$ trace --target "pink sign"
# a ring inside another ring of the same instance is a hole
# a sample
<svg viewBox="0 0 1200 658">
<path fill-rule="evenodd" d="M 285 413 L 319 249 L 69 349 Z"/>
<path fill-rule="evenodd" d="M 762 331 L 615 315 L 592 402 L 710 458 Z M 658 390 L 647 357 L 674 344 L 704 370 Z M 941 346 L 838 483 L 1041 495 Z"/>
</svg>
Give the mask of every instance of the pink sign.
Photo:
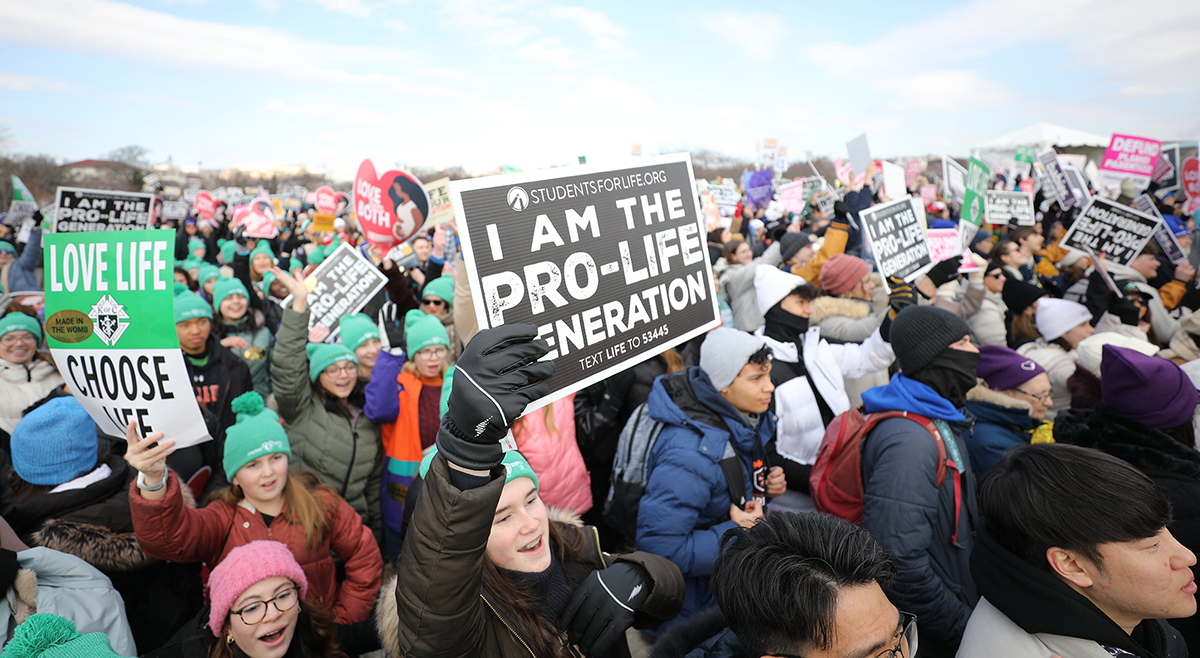
<svg viewBox="0 0 1200 658">
<path fill-rule="evenodd" d="M 921 172 L 921 167 L 919 161 L 915 160 L 908 160 L 905 164 L 905 181 L 907 189 L 913 189 L 917 178 Z"/>
<path fill-rule="evenodd" d="M 1184 191 L 1189 200 L 1188 211 L 1194 211 L 1197 206 L 1200 206 L 1200 160 L 1195 156 L 1189 156 L 1183 163 L 1181 170 L 1181 180 Z"/>
<path fill-rule="evenodd" d="M 355 214 L 369 243 L 385 252 L 415 234 L 424 223 L 429 213 L 429 199 L 424 187 L 414 175 L 406 171 L 392 170 L 379 177 L 371 160 L 364 160 L 357 173 L 354 190 Z"/>
<path fill-rule="evenodd" d="M 947 229 L 928 229 L 926 232 L 931 260 L 935 263 L 943 261 L 963 254 L 963 246 L 958 229 L 954 228 Z M 969 258 L 965 258 L 957 271 L 961 273 L 973 272 L 981 269 Z"/>
<path fill-rule="evenodd" d="M 937 200 L 937 185 L 932 184 L 921 185 L 920 194 L 923 200 L 927 204 Z"/>
<path fill-rule="evenodd" d="M 1153 175 L 1161 150 L 1161 142 L 1145 138 L 1114 134 L 1099 168 L 1106 180 L 1113 181 L 1118 183 L 1125 178 L 1130 177 L 1147 179 Z"/>
<path fill-rule="evenodd" d="M 195 198 L 193 204 L 199 218 L 204 221 L 211 221 L 216 212 L 216 202 L 208 191 L 200 191 Z"/>
<path fill-rule="evenodd" d="M 315 206 L 318 212 L 325 214 L 334 214 L 337 208 L 336 192 L 330 186 L 321 186 L 316 189 L 315 194 Z"/>
</svg>

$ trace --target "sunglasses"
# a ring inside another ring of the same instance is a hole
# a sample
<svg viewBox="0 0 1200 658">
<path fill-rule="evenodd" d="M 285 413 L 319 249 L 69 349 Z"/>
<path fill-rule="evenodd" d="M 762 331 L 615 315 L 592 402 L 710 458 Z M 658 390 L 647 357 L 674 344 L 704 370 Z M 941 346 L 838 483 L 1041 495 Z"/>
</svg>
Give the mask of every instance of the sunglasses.
<svg viewBox="0 0 1200 658">
<path fill-rule="evenodd" d="M 446 303 L 443 299 L 426 298 L 422 299 L 422 303 L 428 305 L 440 306 L 444 306 Z"/>
<path fill-rule="evenodd" d="M 996 272 L 985 275 L 989 278 L 1000 279 L 1005 277 L 1004 273 L 1000 271 L 996 271 Z"/>
</svg>

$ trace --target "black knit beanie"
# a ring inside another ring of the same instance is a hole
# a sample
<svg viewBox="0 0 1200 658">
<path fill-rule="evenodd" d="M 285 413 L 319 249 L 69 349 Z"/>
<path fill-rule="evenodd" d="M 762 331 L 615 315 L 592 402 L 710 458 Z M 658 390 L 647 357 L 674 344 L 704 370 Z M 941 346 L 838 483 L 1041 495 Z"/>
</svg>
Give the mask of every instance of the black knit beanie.
<svg viewBox="0 0 1200 658">
<path fill-rule="evenodd" d="M 965 320 L 946 310 L 931 306 L 909 306 L 901 311 L 892 322 L 890 330 L 890 341 L 902 371 L 909 373 L 916 373 L 938 354 L 970 333 L 970 329 Z"/>
</svg>

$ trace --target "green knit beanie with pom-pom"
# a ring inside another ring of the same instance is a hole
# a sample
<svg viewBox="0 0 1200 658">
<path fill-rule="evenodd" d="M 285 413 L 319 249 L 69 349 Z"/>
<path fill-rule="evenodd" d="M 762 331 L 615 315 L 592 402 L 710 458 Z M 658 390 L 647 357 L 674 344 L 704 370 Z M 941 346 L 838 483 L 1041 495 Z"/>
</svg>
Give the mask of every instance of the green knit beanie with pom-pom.
<svg viewBox="0 0 1200 658">
<path fill-rule="evenodd" d="M 3 656 L 9 658 L 121 658 L 114 650 L 107 636 L 99 632 L 83 634 L 77 630 L 74 622 L 58 615 L 43 613 L 29 616 L 25 622 L 17 626 L 12 640 L 4 647 Z"/>
<path fill-rule="evenodd" d="M 224 448 L 223 467 L 229 481 L 244 466 L 255 459 L 274 453 L 282 453 L 291 458 L 290 444 L 277 414 L 265 406 L 261 395 L 252 391 L 235 398 L 232 403 L 232 409 L 237 415 L 237 422 L 227 429 Z"/>
</svg>

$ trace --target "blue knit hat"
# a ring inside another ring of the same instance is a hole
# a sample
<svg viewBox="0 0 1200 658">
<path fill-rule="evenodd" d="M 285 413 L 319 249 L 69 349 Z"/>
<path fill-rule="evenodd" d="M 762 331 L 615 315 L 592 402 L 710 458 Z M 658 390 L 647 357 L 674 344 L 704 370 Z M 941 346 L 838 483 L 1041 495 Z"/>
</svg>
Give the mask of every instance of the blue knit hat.
<svg viewBox="0 0 1200 658">
<path fill-rule="evenodd" d="M 29 413 L 18 423 L 11 436 L 11 453 L 13 465 L 19 476 L 28 483 L 39 485 L 58 485 L 70 481 L 96 467 L 98 452 L 98 444 L 95 422 L 74 397 L 62 397 L 52 399 Z"/>
</svg>

